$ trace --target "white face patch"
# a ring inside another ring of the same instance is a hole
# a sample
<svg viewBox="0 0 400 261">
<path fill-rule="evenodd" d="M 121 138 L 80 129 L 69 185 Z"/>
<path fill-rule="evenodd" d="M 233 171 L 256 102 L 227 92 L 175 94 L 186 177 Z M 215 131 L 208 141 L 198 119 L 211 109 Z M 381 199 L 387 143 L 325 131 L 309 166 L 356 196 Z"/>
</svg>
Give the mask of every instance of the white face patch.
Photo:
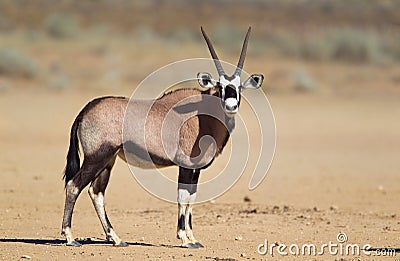
<svg viewBox="0 0 400 261">
<path fill-rule="evenodd" d="M 239 88 L 241 81 L 240 82 L 240 77 L 236 75 L 235 75 L 233 79 L 231 80 L 226 79 L 224 75 L 221 75 L 219 79 L 219 81 L 221 84 L 221 85 L 225 87 L 226 86 L 230 84 L 236 87 L 237 88 Z"/>
</svg>

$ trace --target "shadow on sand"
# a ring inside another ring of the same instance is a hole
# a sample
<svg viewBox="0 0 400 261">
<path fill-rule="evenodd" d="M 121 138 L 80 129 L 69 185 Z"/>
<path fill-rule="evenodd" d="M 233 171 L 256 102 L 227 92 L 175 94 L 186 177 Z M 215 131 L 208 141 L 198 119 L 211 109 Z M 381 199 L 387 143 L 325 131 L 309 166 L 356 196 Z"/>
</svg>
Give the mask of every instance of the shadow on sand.
<svg viewBox="0 0 400 261">
<path fill-rule="evenodd" d="M 16 238 L 0 238 L 0 243 L 22 243 L 38 245 L 66 246 L 65 245 L 66 241 L 62 239 L 42 239 Z M 113 246 L 112 242 L 105 240 L 97 238 L 96 239 L 90 238 L 89 238 L 81 240 L 77 240 L 80 244 L 85 245 L 104 245 Z M 181 246 L 168 245 L 164 244 L 154 244 L 142 242 L 125 242 L 129 245 L 137 246 L 154 247 L 178 248 L 181 248 Z"/>
</svg>

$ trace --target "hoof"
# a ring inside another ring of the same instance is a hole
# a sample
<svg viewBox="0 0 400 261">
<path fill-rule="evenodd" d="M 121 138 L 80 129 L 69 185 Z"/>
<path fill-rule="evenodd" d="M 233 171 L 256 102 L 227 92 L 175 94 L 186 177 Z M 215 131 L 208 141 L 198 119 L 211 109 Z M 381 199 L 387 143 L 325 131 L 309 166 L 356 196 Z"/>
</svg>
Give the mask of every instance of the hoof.
<svg viewBox="0 0 400 261">
<path fill-rule="evenodd" d="M 197 242 L 195 243 L 189 243 L 185 245 L 182 245 L 183 248 L 190 248 L 192 249 L 201 248 L 205 247 L 203 245 Z"/>
<path fill-rule="evenodd" d="M 118 244 L 114 244 L 115 247 L 127 247 L 128 245 L 129 244 L 123 241 L 122 241 Z"/>
<path fill-rule="evenodd" d="M 81 244 L 76 241 L 72 241 L 66 244 L 68 246 L 79 247 L 83 245 Z"/>
</svg>

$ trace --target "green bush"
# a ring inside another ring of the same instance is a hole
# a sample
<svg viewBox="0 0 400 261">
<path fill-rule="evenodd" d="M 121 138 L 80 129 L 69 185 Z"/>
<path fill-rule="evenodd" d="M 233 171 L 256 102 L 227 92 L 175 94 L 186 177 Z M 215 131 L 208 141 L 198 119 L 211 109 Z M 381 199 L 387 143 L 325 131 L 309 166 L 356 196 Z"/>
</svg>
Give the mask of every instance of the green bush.
<svg viewBox="0 0 400 261">
<path fill-rule="evenodd" d="M 389 35 L 381 32 L 365 30 L 358 28 L 349 28 L 345 29 L 337 28 L 329 28 L 324 31 L 315 32 L 304 35 L 294 32 L 277 31 L 269 33 L 263 36 L 262 43 L 255 47 L 271 54 L 277 54 L 288 57 L 301 58 L 306 60 L 319 61 L 335 61 L 355 63 L 377 63 L 389 61 L 400 61 L 400 43 L 396 36 Z"/>
<path fill-rule="evenodd" d="M 38 67 L 34 60 L 29 56 L 18 51 L 13 49 L 2 49 L 0 52 L 0 74 L 17 77 L 32 78 L 36 77 L 38 73 Z"/>
<path fill-rule="evenodd" d="M 330 59 L 331 47 L 329 43 L 324 36 L 317 36 L 319 37 L 314 37 L 308 38 L 299 43 L 299 49 L 298 47 L 299 56 L 304 59 L 309 60 L 313 60 L 318 61 Z"/>
<path fill-rule="evenodd" d="M 218 54 L 218 49 L 223 49 L 230 52 L 237 53 L 241 48 L 247 28 L 240 28 L 234 25 L 226 24 L 222 24 L 218 26 L 213 30 L 206 27 L 205 30 L 208 35 L 211 39 L 214 44 L 216 49 Z M 222 53 L 222 50 L 219 51 Z"/>
<path fill-rule="evenodd" d="M 76 36 L 79 32 L 79 28 L 78 24 L 74 18 L 68 15 L 54 14 L 55 15 L 51 15 L 46 19 L 45 24 L 46 30 L 49 35 L 56 38 L 68 38 Z"/>
<path fill-rule="evenodd" d="M 338 30 L 331 35 L 330 34 L 331 42 L 332 46 L 333 46 L 331 54 L 332 59 L 349 62 L 372 62 L 377 61 L 381 59 L 383 54 L 381 47 L 382 43 L 375 34 L 358 30 Z"/>
<path fill-rule="evenodd" d="M 293 89 L 297 91 L 306 92 L 314 91 L 315 89 L 315 84 L 313 79 L 309 73 L 306 70 L 302 69 L 296 69 L 293 73 Z"/>
</svg>

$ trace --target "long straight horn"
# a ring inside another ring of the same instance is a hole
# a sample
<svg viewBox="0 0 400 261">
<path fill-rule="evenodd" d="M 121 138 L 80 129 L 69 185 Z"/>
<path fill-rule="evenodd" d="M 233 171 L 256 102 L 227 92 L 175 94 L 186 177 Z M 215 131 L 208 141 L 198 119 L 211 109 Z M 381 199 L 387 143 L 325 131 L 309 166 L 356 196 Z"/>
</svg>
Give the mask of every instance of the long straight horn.
<svg viewBox="0 0 400 261">
<path fill-rule="evenodd" d="M 219 75 L 220 76 L 225 74 L 224 70 L 223 69 L 220 61 L 214 49 L 210 40 L 207 35 L 203 29 L 203 27 L 201 27 L 201 31 L 206 42 L 210 52 L 215 64 L 217 71 Z"/>
<path fill-rule="evenodd" d="M 245 39 L 243 44 L 241 53 L 236 70 L 235 71 L 234 75 L 240 76 L 244 63 L 244 62 L 246 55 L 248 42 L 251 30 L 251 26 L 249 26 Z"/>
</svg>

